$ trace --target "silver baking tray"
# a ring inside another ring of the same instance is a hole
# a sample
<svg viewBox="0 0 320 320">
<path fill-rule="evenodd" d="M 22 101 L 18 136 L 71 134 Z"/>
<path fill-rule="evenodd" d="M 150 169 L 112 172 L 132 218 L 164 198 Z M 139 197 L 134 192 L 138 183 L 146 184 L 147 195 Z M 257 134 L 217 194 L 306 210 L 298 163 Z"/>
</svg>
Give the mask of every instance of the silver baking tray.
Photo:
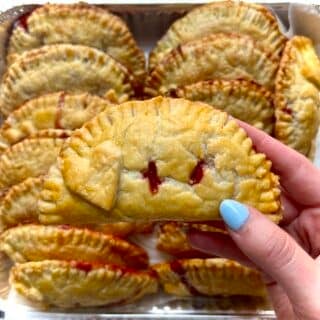
<svg viewBox="0 0 320 320">
<path fill-rule="evenodd" d="M 148 297 L 134 304 L 109 308 L 80 309 L 69 311 L 52 309 L 43 311 L 34 309 L 15 299 L 8 298 L 8 271 L 11 263 L 4 257 L 0 256 L 0 310 L 5 313 L 5 319 L 19 320 L 28 319 L 55 319 L 73 320 L 120 319 L 183 319 L 187 317 L 194 319 L 275 319 L 275 315 L 268 301 L 255 298 L 233 297 L 232 299 L 224 297 L 214 298 L 197 297 L 193 298 L 181 298 L 169 296 L 162 293 Z M 176 1 L 161 1 L 119 1 L 95 2 L 125 19 L 140 46 L 144 49 L 146 55 L 173 21 L 201 2 L 196 0 Z M 293 34 L 303 34 L 312 38 L 320 50 L 320 30 L 320 15 L 320 11 L 317 5 L 303 5 L 284 3 L 268 3 L 263 3 L 270 8 L 277 16 L 283 32 L 289 36 Z M 4 59 L 5 55 L 6 43 L 12 22 L 19 16 L 35 7 L 35 4 L 43 3 L 42 0 L 35 2 L 0 0 L 0 76 L 5 68 Z M 318 166 L 320 162 L 320 148 L 318 147 L 316 153 L 315 162 Z M 152 256 L 150 262 L 157 262 Z M 150 238 L 147 243 L 152 243 Z M 146 249 L 150 252 L 150 247 Z"/>
</svg>

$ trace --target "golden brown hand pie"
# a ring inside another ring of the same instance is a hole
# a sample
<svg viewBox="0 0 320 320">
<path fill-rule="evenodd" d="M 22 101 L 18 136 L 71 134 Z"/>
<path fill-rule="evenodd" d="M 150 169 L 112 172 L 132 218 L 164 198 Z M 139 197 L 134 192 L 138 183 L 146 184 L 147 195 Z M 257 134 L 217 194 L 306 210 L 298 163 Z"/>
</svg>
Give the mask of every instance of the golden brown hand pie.
<svg viewBox="0 0 320 320">
<path fill-rule="evenodd" d="M 160 94 L 164 94 L 173 89 L 182 86 L 205 80 L 220 79 L 228 80 L 243 79 L 249 81 L 253 81 L 269 89 L 273 89 L 275 76 L 278 66 L 278 61 L 271 56 L 269 52 L 265 50 L 256 42 L 248 36 L 232 34 L 221 33 L 210 35 L 207 37 L 192 41 L 182 45 L 171 51 L 151 72 L 147 79 L 145 93 L 154 96 Z"/>
<path fill-rule="evenodd" d="M 112 265 L 98 265 L 85 262 L 75 261 L 70 262 L 53 260 L 47 260 L 45 261 L 24 263 L 15 265 L 11 271 L 10 281 L 15 290 L 24 297 L 35 303 L 45 306 L 56 306 L 65 308 L 97 306 L 130 303 L 139 299 L 148 294 L 155 293 L 158 287 L 156 276 L 152 272 L 142 271 L 137 271 L 124 267 Z"/>
<path fill-rule="evenodd" d="M 81 127 L 83 123 L 89 120 L 110 105 L 107 101 L 98 97 L 86 93 L 74 94 L 70 94 L 63 92 L 57 92 L 32 99 L 16 110 L 9 115 L 0 128 L 0 150 L 12 145 L 41 130 L 48 129 L 65 129 L 72 130 Z"/>
<path fill-rule="evenodd" d="M 84 45 L 102 50 L 110 55 L 133 72 L 136 77 L 142 79 L 145 73 L 145 61 L 143 52 L 139 49 L 131 33 L 123 20 L 107 11 L 97 7 L 84 4 L 74 4 L 70 5 L 54 4 L 47 4 L 23 16 L 16 22 L 9 43 L 8 53 L 10 62 L 15 59 L 17 54 L 46 45 L 59 44 L 63 43 Z"/>
<path fill-rule="evenodd" d="M 58 134 L 55 137 L 52 130 L 49 137 L 43 136 L 42 137 L 26 139 L 5 150 L 5 151 L 0 157 L 0 189 L 2 192 L 13 185 L 17 184 L 30 177 L 36 177 L 46 173 L 52 164 L 56 162 L 57 156 L 65 139 L 69 135 L 65 135 L 63 131 L 59 130 Z"/>
<path fill-rule="evenodd" d="M 275 57 L 280 56 L 282 50 L 285 42 L 285 38 L 280 32 L 276 18 L 270 12 L 266 7 L 259 5 L 241 2 L 221 1 L 212 3 L 196 8 L 174 23 L 172 25 L 153 50 L 150 55 L 150 69 L 154 68 L 165 56 L 171 50 L 175 48 L 179 45 L 208 35 L 213 33 L 228 32 L 234 32 L 251 36 L 254 40 L 259 41 L 263 47 L 272 52 Z"/>
<path fill-rule="evenodd" d="M 15 109 L 27 101 L 41 95 L 62 90 L 75 93 L 86 92 L 100 96 L 108 99 L 112 102 L 120 102 L 128 100 L 133 93 L 131 82 L 132 78 L 125 67 L 108 55 L 96 49 L 84 46 L 76 45 L 61 44 L 41 47 L 40 49 L 34 49 L 23 54 L 12 64 L 8 68 L 3 78 L 0 96 L 0 111 L 6 116 Z"/>
<path fill-rule="evenodd" d="M 38 223 L 38 207 L 37 203 L 39 198 L 40 191 L 42 188 L 43 180 L 43 176 L 39 176 L 41 177 L 28 178 L 22 182 L 11 187 L 0 200 L 0 233 L 8 228 L 21 224 L 31 223 L 33 222 Z"/>
<path fill-rule="evenodd" d="M 161 263 L 151 267 L 157 272 L 161 284 L 166 292 L 170 294 L 181 296 L 201 295 L 206 296 L 224 295 L 229 296 L 235 295 L 262 296 L 266 294 L 264 285 L 261 276 L 256 270 L 250 269 L 230 260 L 219 258 L 214 258 L 210 259 L 194 259 L 178 260 L 167 263 Z"/>
<path fill-rule="evenodd" d="M 211 81 L 204 81 L 189 85 L 170 92 L 170 95 L 195 101 L 201 101 L 209 104 L 228 113 L 234 117 L 244 121 L 254 126 L 271 134 L 273 130 L 274 119 L 273 94 L 263 87 L 251 82 L 243 80 L 233 80 L 229 81 L 225 80 L 213 80 Z"/>
<path fill-rule="evenodd" d="M 202 103 L 159 97 L 144 101 L 132 101 L 106 110 L 74 132 L 61 151 L 60 155 L 62 176 L 67 188 L 75 195 L 100 208 L 101 212 L 86 212 L 94 220 L 106 219 L 144 221 L 170 220 L 199 221 L 219 219 L 219 203 L 226 198 L 232 198 L 251 205 L 266 214 L 272 219 L 279 220 L 279 198 L 278 177 L 270 172 L 271 162 L 266 160 L 265 155 L 257 153 L 252 149 L 252 142 L 234 120 L 229 120 L 227 114 Z M 54 212 L 63 196 L 58 196 L 59 202 L 51 196 L 51 221 L 59 220 L 60 213 Z M 53 187 L 54 192 L 59 188 Z"/>
<path fill-rule="evenodd" d="M 133 268 L 142 269 L 148 267 L 148 257 L 145 251 L 141 248 L 115 236 L 93 231 L 88 229 L 80 229 L 64 225 L 58 226 L 25 225 L 9 229 L 0 235 L 0 250 L 6 253 L 14 262 L 21 263 L 29 261 L 37 261 L 50 259 L 67 260 L 80 260 L 88 262 L 103 263 L 101 264 L 110 263 L 128 266 Z"/>
<path fill-rule="evenodd" d="M 320 88 L 320 63 L 310 39 L 300 36 L 296 36 L 287 42 L 281 61 L 279 70 L 276 78 L 275 105 L 276 109 L 275 113 L 276 115 L 275 134 L 276 138 L 305 155 L 309 154 L 312 148 L 312 144 L 317 132 L 319 123 L 319 118 L 318 111 L 320 104 L 319 92 Z"/>
</svg>

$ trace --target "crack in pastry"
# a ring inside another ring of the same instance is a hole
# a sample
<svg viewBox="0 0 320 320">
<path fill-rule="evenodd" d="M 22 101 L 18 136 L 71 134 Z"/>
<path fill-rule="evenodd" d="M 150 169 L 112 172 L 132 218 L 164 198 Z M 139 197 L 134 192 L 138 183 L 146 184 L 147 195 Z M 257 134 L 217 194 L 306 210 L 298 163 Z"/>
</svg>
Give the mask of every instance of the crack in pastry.
<svg viewBox="0 0 320 320">
<path fill-rule="evenodd" d="M 319 92 L 320 88 L 320 63 L 311 40 L 305 37 L 299 36 L 295 36 L 288 41 L 284 50 L 276 80 L 275 91 L 275 113 L 276 117 L 275 130 L 275 135 L 277 139 L 305 155 L 309 155 L 318 129 L 319 121 L 318 111 L 320 104 Z"/>
<path fill-rule="evenodd" d="M 0 150 L 3 150 L 9 146 L 18 142 L 41 130 L 48 129 L 57 129 L 72 130 L 81 127 L 87 121 L 103 110 L 111 105 L 105 100 L 98 97 L 86 93 L 74 94 L 70 94 L 63 92 L 59 92 L 38 97 L 27 102 L 22 106 L 11 113 L 3 123 L 0 129 Z"/>
<path fill-rule="evenodd" d="M 253 81 L 269 89 L 273 89 L 275 75 L 278 68 L 278 61 L 274 59 L 271 55 L 249 36 L 233 34 L 220 33 L 218 34 L 212 34 L 207 37 L 192 41 L 181 45 L 169 53 L 151 72 L 147 79 L 146 84 L 145 93 L 154 96 L 161 94 L 165 94 L 171 90 L 186 85 L 201 81 L 217 79 L 230 80 L 242 79 L 249 81 Z"/>
<path fill-rule="evenodd" d="M 152 271 L 138 271 L 124 267 L 109 264 L 103 265 L 95 264 L 91 264 L 87 262 L 75 261 L 70 262 L 53 260 L 47 260 L 38 262 L 29 262 L 15 265 L 11 270 L 10 279 L 11 284 L 17 292 L 30 301 L 45 307 L 52 306 L 67 308 L 79 307 L 100 306 L 129 303 L 133 302 L 148 294 L 156 293 L 158 288 L 157 278 Z"/>
<path fill-rule="evenodd" d="M 54 259 L 61 260 L 80 260 L 88 262 L 107 263 L 128 266 L 132 268 L 141 269 L 147 268 L 148 264 L 148 257 L 146 252 L 141 248 L 113 235 L 109 235 L 87 229 L 76 228 L 64 225 L 57 226 L 25 225 L 9 229 L 0 235 L 0 250 L 5 253 L 16 263 L 23 263 L 29 261 L 37 261 Z"/>
<path fill-rule="evenodd" d="M 49 136 L 47 134 L 40 137 L 26 139 L 6 149 L 0 157 L 0 190 L 3 192 L 10 187 L 21 182 L 30 177 L 36 177 L 45 174 L 53 163 L 55 163 L 59 152 L 63 143 L 68 136 L 70 136 L 63 131 L 59 130 L 55 133 L 54 131 L 47 132 Z"/>
<path fill-rule="evenodd" d="M 111 102 L 122 102 L 127 100 L 133 95 L 132 78 L 125 67 L 108 55 L 96 49 L 79 45 L 60 44 L 56 45 L 46 46 L 23 53 L 14 63 L 9 66 L 3 78 L 0 95 L 0 111 L 6 116 L 27 101 L 41 95 L 62 90 L 73 93 L 87 92 L 93 94 L 106 98 Z"/>
<path fill-rule="evenodd" d="M 274 118 L 273 96 L 272 92 L 257 84 L 244 80 L 212 80 L 210 81 L 203 81 L 185 86 L 172 91 L 169 93 L 171 96 L 183 98 L 194 101 L 199 101 L 207 103 L 218 109 L 225 111 L 234 117 L 244 121 L 270 134 L 273 132 Z"/>
<path fill-rule="evenodd" d="M 230 32 L 235 32 L 239 34 L 248 35 L 260 43 L 263 47 L 271 52 L 274 57 L 279 59 L 285 43 L 286 39 L 281 33 L 276 19 L 270 11 L 265 7 L 260 5 L 241 2 L 220 1 L 198 7 L 192 10 L 186 15 L 172 24 L 164 36 L 158 42 L 155 48 L 151 51 L 149 61 L 150 69 L 154 69 L 159 62 L 174 48 L 189 41 L 203 37 L 213 33 Z"/>
<path fill-rule="evenodd" d="M 127 26 L 123 20 L 117 16 L 112 14 L 106 10 L 86 4 L 74 4 L 70 5 L 56 4 L 46 4 L 20 17 L 15 25 L 9 41 L 8 54 L 8 59 L 9 63 L 15 61 L 18 55 L 26 51 L 41 47 L 45 45 L 60 44 L 78 44 L 96 48 L 108 54 L 118 61 L 131 71 L 138 80 L 142 81 L 145 75 L 145 60 L 143 52 L 138 46 Z"/>
<path fill-rule="evenodd" d="M 159 97 L 144 101 L 132 101 L 106 110 L 74 132 L 62 149 L 60 155 L 63 182 L 76 198 L 100 208 L 101 212 L 95 212 L 90 216 L 95 220 L 113 219 L 113 221 L 140 221 L 175 220 L 198 221 L 219 219 L 219 203 L 226 198 L 232 198 L 253 206 L 277 222 L 280 218 L 278 177 L 271 172 L 271 162 L 262 154 L 256 153 L 252 147 L 252 142 L 234 120 L 228 118 L 227 114 L 202 103 Z M 158 178 L 152 178 L 161 181 L 156 190 L 152 189 L 148 180 L 141 174 L 150 166 L 150 162 L 154 162 Z M 201 180 L 192 182 L 192 173 L 200 161 L 204 161 Z M 51 212 L 47 217 L 54 221 L 60 221 L 59 213 L 55 213 L 56 201 L 51 197 Z"/>
<path fill-rule="evenodd" d="M 157 264 L 151 267 L 157 272 L 161 284 L 167 293 L 179 296 L 211 296 L 222 295 L 229 296 L 236 295 L 259 296 L 266 296 L 266 291 L 261 276 L 256 270 L 245 267 L 233 261 L 220 258 L 214 258 L 210 259 L 193 259 L 177 260 L 170 262 Z"/>
</svg>

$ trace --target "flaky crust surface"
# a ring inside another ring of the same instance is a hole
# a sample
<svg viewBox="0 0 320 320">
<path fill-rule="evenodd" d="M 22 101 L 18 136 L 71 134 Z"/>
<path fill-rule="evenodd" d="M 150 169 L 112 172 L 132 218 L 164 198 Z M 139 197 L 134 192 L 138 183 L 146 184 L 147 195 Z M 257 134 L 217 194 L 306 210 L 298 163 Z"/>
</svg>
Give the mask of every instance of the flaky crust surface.
<svg viewBox="0 0 320 320">
<path fill-rule="evenodd" d="M 262 279 L 260 275 L 256 270 L 250 269 L 230 260 L 219 258 L 213 258 L 211 259 L 193 259 L 177 260 L 170 263 L 161 263 L 153 266 L 159 277 L 159 281 L 167 293 L 179 296 L 203 295 L 208 296 L 224 295 L 229 296 L 236 295 L 263 296 L 266 294 Z"/>
<path fill-rule="evenodd" d="M 133 93 L 131 82 L 132 78 L 128 72 L 123 66 L 108 55 L 96 49 L 78 45 L 61 44 L 57 45 L 46 46 L 26 52 L 19 57 L 14 63 L 9 66 L 3 78 L 0 96 L 0 111 L 6 116 L 15 109 L 26 101 L 41 95 L 63 90 L 75 93 L 84 92 L 88 92 L 108 99 L 112 102 L 122 102 L 128 100 Z"/>
<path fill-rule="evenodd" d="M 194 101 L 200 101 L 211 105 L 228 113 L 234 117 L 247 122 L 261 130 L 263 130 L 270 134 L 273 132 L 274 116 L 273 97 L 272 92 L 263 87 L 251 82 L 243 80 L 233 80 L 229 81 L 225 80 L 214 80 L 210 81 L 204 81 L 188 85 L 178 89 L 170 94 L 179 97 Z"/>
<path fill-rule="evenodd" d="M 255 40 L 260 42 L 266 49 L 271 51 L 275 57 L 279 57 L 283 49 L 286 38 L 280 32 L 276 18 L 270 12 L 266 7 L 259 5 L 241 2 L 223 1 L 218 1 L 194 9 L 182 18 L 173 23 L 164 36 L 160 39 L 150 55 L 150 69 L 154 68 L 164 57 L 171 50 L 175 48 L 179 45 L 198 38 L 206 36 L 212 33 L 229 32 L 234 32 L 250 36 Z"/>
<path fill-rule="evenodd" d="M 255 82 L 270 89 L 273 89 L 275 76 L 278 66 L 278 62 L 256 42 L 251 37 L 242 35 L 222 33 L 217 34 L 212 34 L 206 37 L 183 44 L 170 52 L 151 72 L 147 79 L 145 93 L 154 96 L 160 94 L 164 94 L 173 89 L 182 86 L 205 80 L 220 79 L 229 80 L 242 79 Z"/>
<path fill-rule="evenodd" d="M 43 306 L 56 306 L 66 308 L 97 306 L 101 306 L 119 303 L 123 304 L 132 302 L 141 298 L 145 295 L 157 292 L 157 279 L 149 272 L 140 272 L 114 265 L 92 265 L 88 263 L 78 262 L 75 261 L 71 262 L 52 260 L 37 262 L 31 262 L 15 265 L 11 271 L 10 282 L 17 292 L 31 301 L 39 304 Z"/>
<path fill-rule="evenodd" d="M 49 129 L 63 129 L 72 130 L 81 127 L 83 123 L 89 120 L 97 114 L 102 111 L 110 105 L 107 101 L 98 97 L 86 93 L 72 94 L 61 92 L 57 92 L 32 99 L 10 114 L 8 118 L 5 120 L 0 129 L 0 150 L 3 150 L 9 146 L 14 144 L 36 133 L 40 130 Z"/>
<path fill-rule="evenodd" d="M 223 199 L 230 198 L 252 205 L 275 220 L 279 219 L 279 199 L 278 178 L 270 172 L 271 162 L 266 160 L 265 155 L 256 153 L 252 147 L 252 142 L 233 120 L 228 119 L 227 114 L 201 103 L 184 100 L 159 97 L 150 100 L 129 102 L 101 113 L 78 130 L 68 140 L 61 152 L 61 171 L 66 187 L 79 197 L 105 210 L 104 217 L 120 220 L 177 220 L 198 221 L 219 219 L 218 206 Z"/>
<path fill-rule="evenodd" d="M 319 116 L 318 111 L 320 104 L 319 92 L 320 88 L 320 63 L 313 46 L 311 40 L 305 37 L 296 36 L 287 42 L 281 61 L 279 70 L 276 77 L 275 96 L 276 117 L 275 130 L 275 134 L 276 138 L 305 155 L 309 154 L 312 148 L 313 141 L 316 135 L 319 124 Z"/>
<path fill-rule="evenodd" d="M 0 239 L 0 250 L 6 253 L 14 262 L 21 263 L 29 261 L 36 261 L 57 259 L 58 260 L 77 260 L 100 263 L 104 264 L 109 263 L 127 266 L 134 268 L 141 269 L 148 267 L 148 257 L 145 251 L 141 248 L 115 236 L 94 231 L 87 229 L 83 229 L 66 226 L 55 226 L 25 225 L 12 228 L 1 234 Z"/>
<path fill-rule="evenodd" d="M 34 10 L 26 20 L 26 28 L 17 23 L 9 42 L 8 57 L 9 62 L 14 61 L 17 55 L 25 51 L 34 49 L 46 45 L 59 44 L 63 43 L 70 44 L 80 44 L 99 49 L 109 54 L 122 64 L 132 71 L 137 78 L 142 80 L 145 74 L 145 61 L 143 52 L 139 49 L 131 33 L 125 23 L 122 19 L 112 14 L 106 10 L 86 4 L 74 4 L 70 5 L 56 4 L 47 4 Z"/>
</svg>

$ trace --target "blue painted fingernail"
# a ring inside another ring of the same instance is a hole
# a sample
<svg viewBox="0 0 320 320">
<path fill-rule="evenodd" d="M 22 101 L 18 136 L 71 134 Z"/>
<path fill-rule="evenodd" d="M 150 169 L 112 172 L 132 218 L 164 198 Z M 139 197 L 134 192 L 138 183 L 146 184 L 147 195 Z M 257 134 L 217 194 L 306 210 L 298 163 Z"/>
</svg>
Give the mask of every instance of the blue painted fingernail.
<svg viewBox="0 0 320 320">
<path fill-rule="evenodd" d="M 228 226 L 230 228 L 233 230 L 237 231 L 238 230 L 245 224 L 248 219 L 249 215 L 249 211 L 247 207 L 240 203 L 234 200 L 224 200 L 220 205 L 220 213 L 224 221 Z"/>
</svg>

